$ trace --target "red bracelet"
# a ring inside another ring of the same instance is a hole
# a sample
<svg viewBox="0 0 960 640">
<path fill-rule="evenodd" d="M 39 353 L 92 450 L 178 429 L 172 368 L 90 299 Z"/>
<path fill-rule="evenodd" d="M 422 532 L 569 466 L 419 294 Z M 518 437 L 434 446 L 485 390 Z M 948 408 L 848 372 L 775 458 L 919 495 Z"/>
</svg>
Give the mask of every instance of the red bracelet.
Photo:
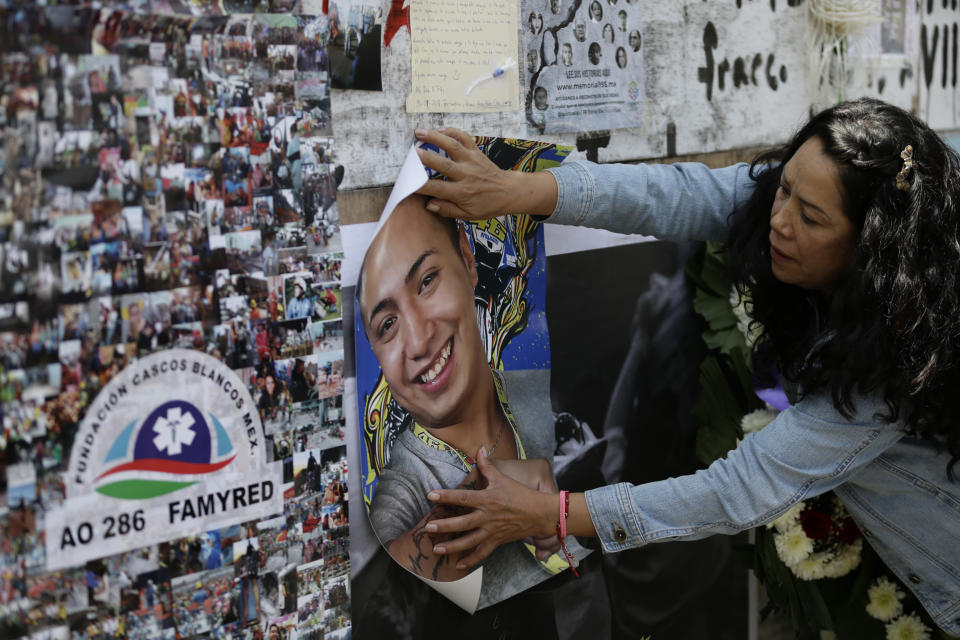
<svg viewBox="0 0 960 640">
<path fill-rule="evenodd" d="M 560 516 L 557 525 L 557 535 L 563 554 L 575 577 L 579 577 L 576 567 L 578 563 L 575 558 L 570 555 L 565 546 L 564 539 L 567 534 L 566 520 L 569 514 L 569 491 L 560 491 L 559 496 Z"/>
<path fill-rule="evenodd" d="M 565 538 L 567 534 L 566 520 L 569 513 L 569 492 L 562 490 L 559 493 L 559 504 L 560 516 L 558 526 L 560 539 Z"/>
</svg>

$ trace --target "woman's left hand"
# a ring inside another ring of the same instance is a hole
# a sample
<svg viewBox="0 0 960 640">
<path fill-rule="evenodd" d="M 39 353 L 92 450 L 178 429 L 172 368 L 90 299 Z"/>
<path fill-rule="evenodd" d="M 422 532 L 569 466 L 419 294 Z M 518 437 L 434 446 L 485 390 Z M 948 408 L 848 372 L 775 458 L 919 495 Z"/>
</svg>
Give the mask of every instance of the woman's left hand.
<svg viewBox="0 0 960 640">
<path fill-rule="evenodd" d="M 427 524 L 426 531 L 433 533 L 467 533 L 455 539 L 434 546 L 434 553 L 446 555 L 473 550 L 457 563 L 457 569 L 470 568 L 481 562 L 501 544 L 527 538 L 544 538 L 555 535 L 557 505 L 556 494 L 537 491 L 515 481 L 498 470 L 481 450 L 477 456 L 477 466 L 488 484 L 484 490 L 433 490 L 428 495 L 428 499 L 434 502 L 473 510 L 464 515 L 433 521 Z"/>
</svg>

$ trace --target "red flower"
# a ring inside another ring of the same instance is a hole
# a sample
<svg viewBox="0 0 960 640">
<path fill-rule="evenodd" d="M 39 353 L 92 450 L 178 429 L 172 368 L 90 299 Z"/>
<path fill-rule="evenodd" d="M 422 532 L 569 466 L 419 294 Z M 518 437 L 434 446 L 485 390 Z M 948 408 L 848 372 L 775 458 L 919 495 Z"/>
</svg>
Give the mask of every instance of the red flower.
<svg viewBox="0 0 960 640">
<path fill-rule="evenodd" d="M 825 540 L 829 535 L 831 530 L 832 524 L 831 520 L 828 514 L 814 509 L 806 509 L 800 515 L 800 522 L 803 530 L 807 537 L 814 540 Z"/>
<path fill-rule="evenodd" d="M 841 542 L 846 545 L 852 544 L 861 537 L 861 533 L 858 527 L 851 517 L 847 517 L 837 526 L 838 536 Z"/>
</svg>

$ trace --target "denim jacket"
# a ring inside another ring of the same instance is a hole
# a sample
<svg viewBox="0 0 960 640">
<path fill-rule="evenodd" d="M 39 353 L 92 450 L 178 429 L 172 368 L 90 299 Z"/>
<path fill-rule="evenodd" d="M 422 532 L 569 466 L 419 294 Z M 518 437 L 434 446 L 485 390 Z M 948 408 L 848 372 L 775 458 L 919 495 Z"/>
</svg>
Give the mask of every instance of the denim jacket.
<svg viewBox="0 0 960 640">
<path fill-rule="evenodd" d="M 701 538 L 716 533 L 731 534 L 773 521 L 798 502 L 832 489 L 843 502 L 869 542 L 891 570 L 915 593 L 935 622 L 950 635 L 960 635 L 960 484 L 947 478 L 948 453 L 932 443 L 904 436 L 901 423 L 884 421 L 885 404 L 874 396 L 857 397 L 855 414 L 847 420 L 834 407 L 828 394 L 809 395 L 778 415 L 766 428 L 745 438 L 739 448 L 695 474 L 636 486 L 624 482 L 586 492 L 588 509 L 605 551 L 617 551 L 658 541 Z M 725 240 L 729 215 L 746 204 L 754 189 L 746 163 L 714 171 L 700 164 L 650 165 L 598 165 L 579 161 L 550 169 L 558 184 L 558 202 L 549 222 L 602 228 L 623 233 L 638 233 L 673 240 Z"/>
</svg>

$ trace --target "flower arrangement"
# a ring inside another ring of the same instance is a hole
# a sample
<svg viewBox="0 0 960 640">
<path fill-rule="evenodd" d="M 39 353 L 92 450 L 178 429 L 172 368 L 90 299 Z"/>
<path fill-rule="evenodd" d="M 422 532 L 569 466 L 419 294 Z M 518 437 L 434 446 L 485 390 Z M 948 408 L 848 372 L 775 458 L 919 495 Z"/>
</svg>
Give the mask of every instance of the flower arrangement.
<svg viewBox="0 0 960 640">
<path fill-rule="evenodd" d="M 766 590 L 769 601 L 761 615 L 777 611 L 789 613 L 797 638 L 821 638 L 820 631 L 832 631 L 838 640 L 874 638 L 890 640 L 929 640 L 946 637 L 930 619 L 914 595 L 898 581 L 861 537 L 859 529 L 835 494 L 831 492 L 799 502 L 772 523 L 756 529 L 752 553 L 752 569 Z M 720 245 L 709 243 L 687 262 L 686 275 L 695 288 L 694 308 L 707 325 L 702 335 L 708 350 L 700 369 L 700 396 L 692 411 L 698 426 L 695 454 L 705 466 L 736 448 L 743 439 L 767 426 L 787 404 L 782 389 L 758 388 L 752 368 L 754 348 L 763 338 L 763 329 L 750 321 L 750 294 L 736 291 L 729 276 L 727 252 Z"/>
</svg>

